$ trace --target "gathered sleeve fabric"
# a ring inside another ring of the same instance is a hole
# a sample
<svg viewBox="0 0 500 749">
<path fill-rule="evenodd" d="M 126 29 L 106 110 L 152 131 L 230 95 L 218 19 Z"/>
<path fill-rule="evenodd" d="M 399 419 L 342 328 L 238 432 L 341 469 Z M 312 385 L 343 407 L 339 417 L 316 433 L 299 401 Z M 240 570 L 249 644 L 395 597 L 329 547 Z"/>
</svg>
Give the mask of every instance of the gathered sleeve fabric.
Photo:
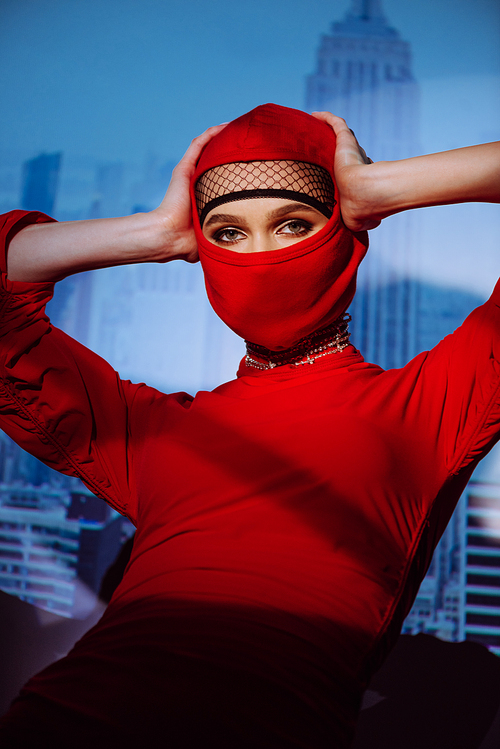
<svg viewBox="0 0 500 749">
<path fill-rule="evenodd" d="M 419 410 L 419 420 L 423 437 L 428 440 L 435 440 L 435 450 L 441 456 L 448 474 L 451 478 L 467 468 L 472 469 L 478 460 L 482 458 L 499 438 L 500 424 L 500 281 L 498 281 L 490 297 L 484 304 L 473 310 L 463 324 L 453 333 L 447 336 L 432 350 L 419 355 L 406 367 L 409 373 L 413 371 L 415 379 L 410 376 L 408 381 L 415 384 L 408 401 L 409 407 Z"/>
<path fill-rule="evenodd" d="M 2 265 L 0 277 L 0 426 L 17 444 L 55 470 L 80 478 L 89 489 L 134 522 L 137 510 L 131 458 L 130 422 L 135 403 L 144 395 L 149 402 L 156 391 L 145 386 L 122 381 L 112 367 L 98 356 L 53 326 L 45 312 L 45 304 L 52 298 L 53 284 L 12 282 L 6 276 L 6 252 L 2 249 L 0 255 Z M 53 221 L 48 216 L 34 212 L 15 211 L 0 218 L 0 247 L 7 247 L 14 234 L 29 224 Z"/>
</svg>

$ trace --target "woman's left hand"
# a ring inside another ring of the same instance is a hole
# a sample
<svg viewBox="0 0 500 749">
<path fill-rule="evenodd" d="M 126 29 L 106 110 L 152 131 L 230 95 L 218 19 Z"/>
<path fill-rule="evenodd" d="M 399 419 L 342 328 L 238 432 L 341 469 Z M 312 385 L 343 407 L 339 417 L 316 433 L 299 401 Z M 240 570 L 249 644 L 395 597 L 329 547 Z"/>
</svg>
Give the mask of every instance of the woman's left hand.
<svg viewBox="0 0 500 749">
<path fill-rule="evenodd" d="M 372 163 L 343 119 L 328 112 L 314 112 L 313 116 L 325 122 L 334 130 L 337 140 L 334 161 L 334 172 L 337 185 L 340 195 L 340 204 L 343 220 L 346 226 L 353 231 L 359 231 L 376 228 L 380 223 L 381 219 L 374 214 L 374 203 L 373 196 L 368 190 L 371 183 L 367 179 L 367 170 Z"/>
<path fill-rule="evenodd" d="M 487 143 L 394 161 L 381 161 L 371 164 L 343 119 L 326 112 L 319 112 L 312 115 L 330 125 L 336 134 L 337 142 L 334 160 L 334 172 L 340 195 L 340 205 L 345 225 L 353 231 L 375 228 L 386 217 L 399 212 L 416 208 L 470 202 L 500 202 L 500 142 Z"/>
</svg>

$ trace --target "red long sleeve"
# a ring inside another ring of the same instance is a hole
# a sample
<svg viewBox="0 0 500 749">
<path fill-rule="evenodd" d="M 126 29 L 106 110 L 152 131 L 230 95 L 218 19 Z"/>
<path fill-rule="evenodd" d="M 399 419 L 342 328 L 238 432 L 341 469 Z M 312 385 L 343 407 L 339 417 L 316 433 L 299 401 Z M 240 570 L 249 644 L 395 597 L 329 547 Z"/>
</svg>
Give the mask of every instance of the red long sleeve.
<svg viewBox="0 0 500 749">
<path fill-rule="evenodd" d="M 53 284 L 12 282 L 5 275 L 5 252 L 2 252 L 3 266 L 0 281 L 0 343 L 1 347 L 0 380 L 0 426 L 23 448 L 56 470 L 79 477 L 89 489 L 135 521 L 136 511 L 136 497 L 130 486 L 129 455 L 129 415 L 134 400 L 145 387 L 121 381 L 115 371 L 102 359 L 51 325 L 45 313 L 45 304 L 52 298 Z M 33 212 L 15 211 L 2 217 L 0 224 L 0 244 L 5 247 L 15 234 L 30 223 L 52 222 L 49 217 Z"/>
</svg>

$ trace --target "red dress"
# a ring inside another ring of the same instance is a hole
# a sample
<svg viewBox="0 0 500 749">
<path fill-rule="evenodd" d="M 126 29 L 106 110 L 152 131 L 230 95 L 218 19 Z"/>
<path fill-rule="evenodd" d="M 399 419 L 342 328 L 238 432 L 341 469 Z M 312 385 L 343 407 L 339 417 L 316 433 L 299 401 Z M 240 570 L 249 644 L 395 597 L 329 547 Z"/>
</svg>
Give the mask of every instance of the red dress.
<svg viewBox="0 0 500 749">
<path fill-rule="evenodd" d="M 236 379 L 208 392 L 167 394 L 122 380 L 104 360 L 50 325 L 43 308 L 51 293 L 51 284 L 11 283 L 4 275 L 1 306 L 0 425 L 20 445 L 58 471 L 79 477 L 90 489 L 137 524 L 137 532 L 130 564 L 101 621 L 63 658 L 29 681 L 18 706 L 39 695 L 49 714 L 57 707 L 79 729 L 72 741 L 94 741 L 95 746 L 129 746 L 148 739 L 144 746 L 194 747 L 206 743 L 237 747 L 348 747 L 363 686 L 392 644 L 422 580 L 437 542 L 477 462 L 498 439 L 500 411 L 500 288 L 455 331 L 430 352 L 423 352 L 402 369 L 385 371 L 365 361 L 353 346 L 308 365 L 260 371 L 241 365 Z M 5 218 L 3 239 L 23 213 Z M 154 744 L 158 732 L 169 741 Z"/>
</svg>

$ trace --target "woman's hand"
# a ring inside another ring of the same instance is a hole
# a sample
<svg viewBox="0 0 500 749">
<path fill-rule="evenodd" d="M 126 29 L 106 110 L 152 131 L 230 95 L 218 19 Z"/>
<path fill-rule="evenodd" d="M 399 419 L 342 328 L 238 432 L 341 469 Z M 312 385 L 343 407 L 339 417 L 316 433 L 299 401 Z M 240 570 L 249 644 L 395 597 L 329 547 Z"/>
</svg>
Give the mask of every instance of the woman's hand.
<svg viewBox="0 0 500 749">
<path fill-rule="evenodd" d="M 314 112 L 313 116 L 323 121 L 333 129 L 337 139 L 334 163 L 334 172 L 336 181 L 340 194 L 340 204 L 343 220 L 346 226 L 353 231 L 359 231 L 376 228 L 380 223 L 381 218 L 377 216 L 374 201 L 375 195 L 368 193 L 370 183 L 367 179 L 367 171 L 373 162 L 368 157 L 343 119 L 328 112 Z"/>
<path fill-rule="evenodd" d="M 192 223 L 190 192 L 190 182 L 203 147 L 219 132 L 224 128 L 227 123 L 210 128 L 193 140 L 185 154 L 173 171 L 172 178 L 164 199 L 158 208 L 151 212 L 159 219 L 163 227 L 163 238 L 165 253 L 165 261 L 177 258 L 185 260 L 192 263 L 198 260 L 197 246 Z"/>
</svg>

